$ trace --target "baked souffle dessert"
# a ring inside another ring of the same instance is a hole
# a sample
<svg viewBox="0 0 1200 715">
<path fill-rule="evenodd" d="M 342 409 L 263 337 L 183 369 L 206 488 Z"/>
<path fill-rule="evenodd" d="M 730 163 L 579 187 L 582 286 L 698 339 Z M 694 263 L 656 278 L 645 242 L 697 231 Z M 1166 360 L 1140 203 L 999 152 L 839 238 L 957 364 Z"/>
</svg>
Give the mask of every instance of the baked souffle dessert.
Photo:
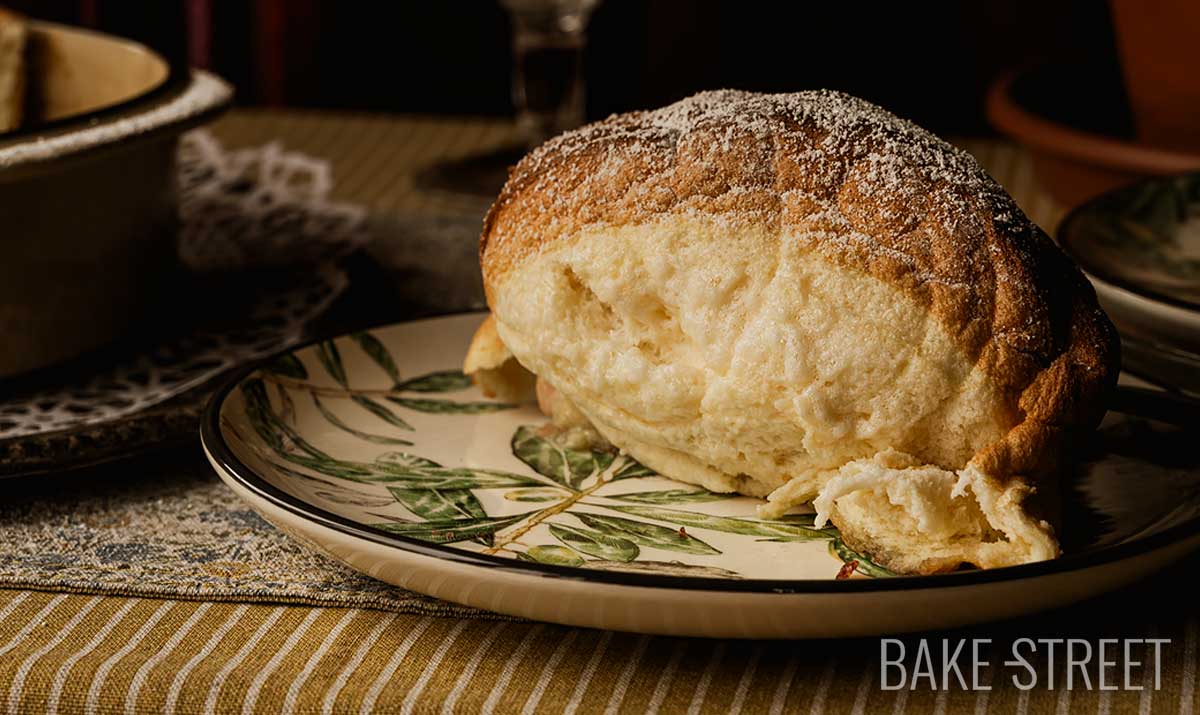
<svg viewBox="0 0 1200 715">
<path fill-rule="evenodd" d="M 536 377 L 541 405 L 563 426 L 583 425 L 665 476 L 714 490 L 766 498 L 760 514 L 772 518 L 807 502 L 840 529 L 845 542 L 898 573 L 932 573 L 970 565 L 991 568 L 1055 558 L 1057 476 L 1080 438 L 1096 427 L 1119 369 L 1117 336 L 1084 276 L 968 154 L 870 103 L 829 90 L 780 95 L 720 91 L 700 94 L 661 109 L 618 115 L 551 140 L 520 161 L 485 220 L 479 254 L 491 317 L 479 330 L 464 367 L 487 390 L 513 399 Z"/>
<path fill-rule="evenodd" d="M 19 127 L 22 120 L 24 105 L 26 66 L 25 55 L 27 28 L 23 18 L 0 7 L 0 134 Z"/>
</svg>

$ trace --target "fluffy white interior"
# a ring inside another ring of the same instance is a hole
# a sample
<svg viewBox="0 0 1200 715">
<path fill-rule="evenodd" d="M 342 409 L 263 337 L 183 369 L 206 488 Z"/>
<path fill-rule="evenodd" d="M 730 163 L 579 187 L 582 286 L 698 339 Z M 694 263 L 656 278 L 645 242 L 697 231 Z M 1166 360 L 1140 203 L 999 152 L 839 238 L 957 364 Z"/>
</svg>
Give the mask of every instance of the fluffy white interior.
<svg viewBox="0 0 1200 715">
<path fill-rule="evenodd" d="M 954 541 L 957 533 L 978 542 L 996 536 L 969 491 L 951 498 L 957 475 L 979 449 L 1004 435 L 1012 418 L 986 377 L 968 362 L 934 317 L 892 286 L 814 256 L 801 236 L 770 237 L 765 228 L 730 227 L 715 219 L 672 217 L 647 224 L 587 229 L 571 241 L 561 241 L 515 269 L 492 298 L 499 334 L 522 364 L 557 387 L 606 438 L 664 474 L 715 489 L 771 497 L 772 512 L 815 499 L 825 516 L 855 493 L 883 493 L 883 511 L 937 540 Z"/>
</svg>

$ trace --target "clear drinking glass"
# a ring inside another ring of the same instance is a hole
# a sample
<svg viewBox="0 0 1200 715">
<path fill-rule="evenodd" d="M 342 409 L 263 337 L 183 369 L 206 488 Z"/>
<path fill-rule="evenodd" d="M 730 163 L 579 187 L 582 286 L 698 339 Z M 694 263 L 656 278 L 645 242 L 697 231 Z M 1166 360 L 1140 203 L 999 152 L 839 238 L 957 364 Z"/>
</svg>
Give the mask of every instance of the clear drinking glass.
<svg viewBox="0 0 1200 715">
<path fill-rule="evenodd" d="M 519 161 L 526 152 L 551 137 L 582 124 L 585 116 L 585 93 L 582 69 L 588 19 L 600 0 L 499 0 L 510 15 L 513 35 L 513 64 L 512 97 L 517 110 L 519 144 L 502 147 L 487 153 L 437 162 L 419 172 L 415 178 L 417 187 L 483 199 L 481 213 L 501 189 L 508 175 L 508 169 Z"/>
<path fill-rule="evenodd" d="M 585 97 L 583 74 L 583 51 L 586 44 L 586 29 L 592 11 L 600 0 L 500 0 L 512 19 L 513 37 L 513 78 L 512 95 L 517 111 L 517 121 L 529 149 L 553 136 L 582 124 L 584 119 Z"/>
</svg>

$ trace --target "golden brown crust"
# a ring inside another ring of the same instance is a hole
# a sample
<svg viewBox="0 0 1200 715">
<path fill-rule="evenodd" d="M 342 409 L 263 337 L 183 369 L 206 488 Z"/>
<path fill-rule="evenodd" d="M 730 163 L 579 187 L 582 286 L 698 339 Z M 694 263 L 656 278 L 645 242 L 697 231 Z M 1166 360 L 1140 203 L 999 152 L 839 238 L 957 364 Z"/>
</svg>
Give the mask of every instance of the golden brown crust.
<svg viewBox="0 0 1200 715">
<path fill-rule="evenodd" d="M 501 340 L 496 329 L 494 317 L 489 314 L 476 330 L 464 359 L 463 372 L 469 376 L 479 371 L 499 368 L 507 361 L 514 357 Z"/>
<path fill-rule="evenodd" d="M 1119 365 L 1116 334 L 1080 271 L 968 154 L 867 102 L 827 90 L 784 95 L 723 91 L 704 93 L 659 110 L 618 115 L 549 141 L 521 160 L 486 218 L 479 251 L 489 301 L 510 270 L 553 242 L 569 238 L 584 226 L 643 223 L 670 213 L 702 215 L 736 226 L 750 223 L 798 237 L 823 258 L 895 285 L 934 315 L 971 361 L 985 371 L 1009 399 L 1014 427 L 1004 439 L 976 456 L 976 463 L 989 475 L 1034 474 L 1053 468 L 1065 441 L 1097 424 Z"/>
<path fill-rule="evenodd" d="M 534 376 L 521 366 L 498 335 L 493 316 L 488 315 L 475 332 L 464 360 L 463 373 L 469 376 L 487 397 L 517 403 L 532 401 L 534 397 Z"/>
</svg>

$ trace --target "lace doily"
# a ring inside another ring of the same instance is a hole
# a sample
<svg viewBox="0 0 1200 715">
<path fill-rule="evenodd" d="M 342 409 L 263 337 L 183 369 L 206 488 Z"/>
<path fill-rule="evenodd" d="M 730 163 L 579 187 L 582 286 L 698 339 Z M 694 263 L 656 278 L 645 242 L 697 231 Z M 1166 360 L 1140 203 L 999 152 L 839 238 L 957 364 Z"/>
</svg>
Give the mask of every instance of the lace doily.
<svg viewBox="0 0 1200 715">
<path fill-rule="evenodd" d="M 225 322 L 207 326 L 128 358 L 106 371 L 80 379 L 80 383 L 0 399 L 0 439 L 10 439 L 120 419 L 170 399 L 236 366 L 304 341 L 306 325 L 326 311 L 348 286 L 348 278 L 332 261 L 358 248 L 365 240 L 363 209 L 327 201 L 332 182 L 329 163 L 273 145 L 226 152 L 209 132 L 197 131 L 184 136 L 180 148 L 180 256 L 185 266 L 198 273 L 304 265 L 287 285 L 258 293 Z"/>
<path fill-rule="evenodd" d="M 194 271 L 242 270 L 248 267 L 287 266 L 325 262 L 352 252 L 363 243 L 365 212 L 361 207 L 328 201 L 333 182 L 329 162 L 286 150 L 276 142 L 255 148 L 226 151 L 209 132 L 199 131 L 186 134 L 180 145 L 180 220 L 179 256 Z"/>
</svg>

